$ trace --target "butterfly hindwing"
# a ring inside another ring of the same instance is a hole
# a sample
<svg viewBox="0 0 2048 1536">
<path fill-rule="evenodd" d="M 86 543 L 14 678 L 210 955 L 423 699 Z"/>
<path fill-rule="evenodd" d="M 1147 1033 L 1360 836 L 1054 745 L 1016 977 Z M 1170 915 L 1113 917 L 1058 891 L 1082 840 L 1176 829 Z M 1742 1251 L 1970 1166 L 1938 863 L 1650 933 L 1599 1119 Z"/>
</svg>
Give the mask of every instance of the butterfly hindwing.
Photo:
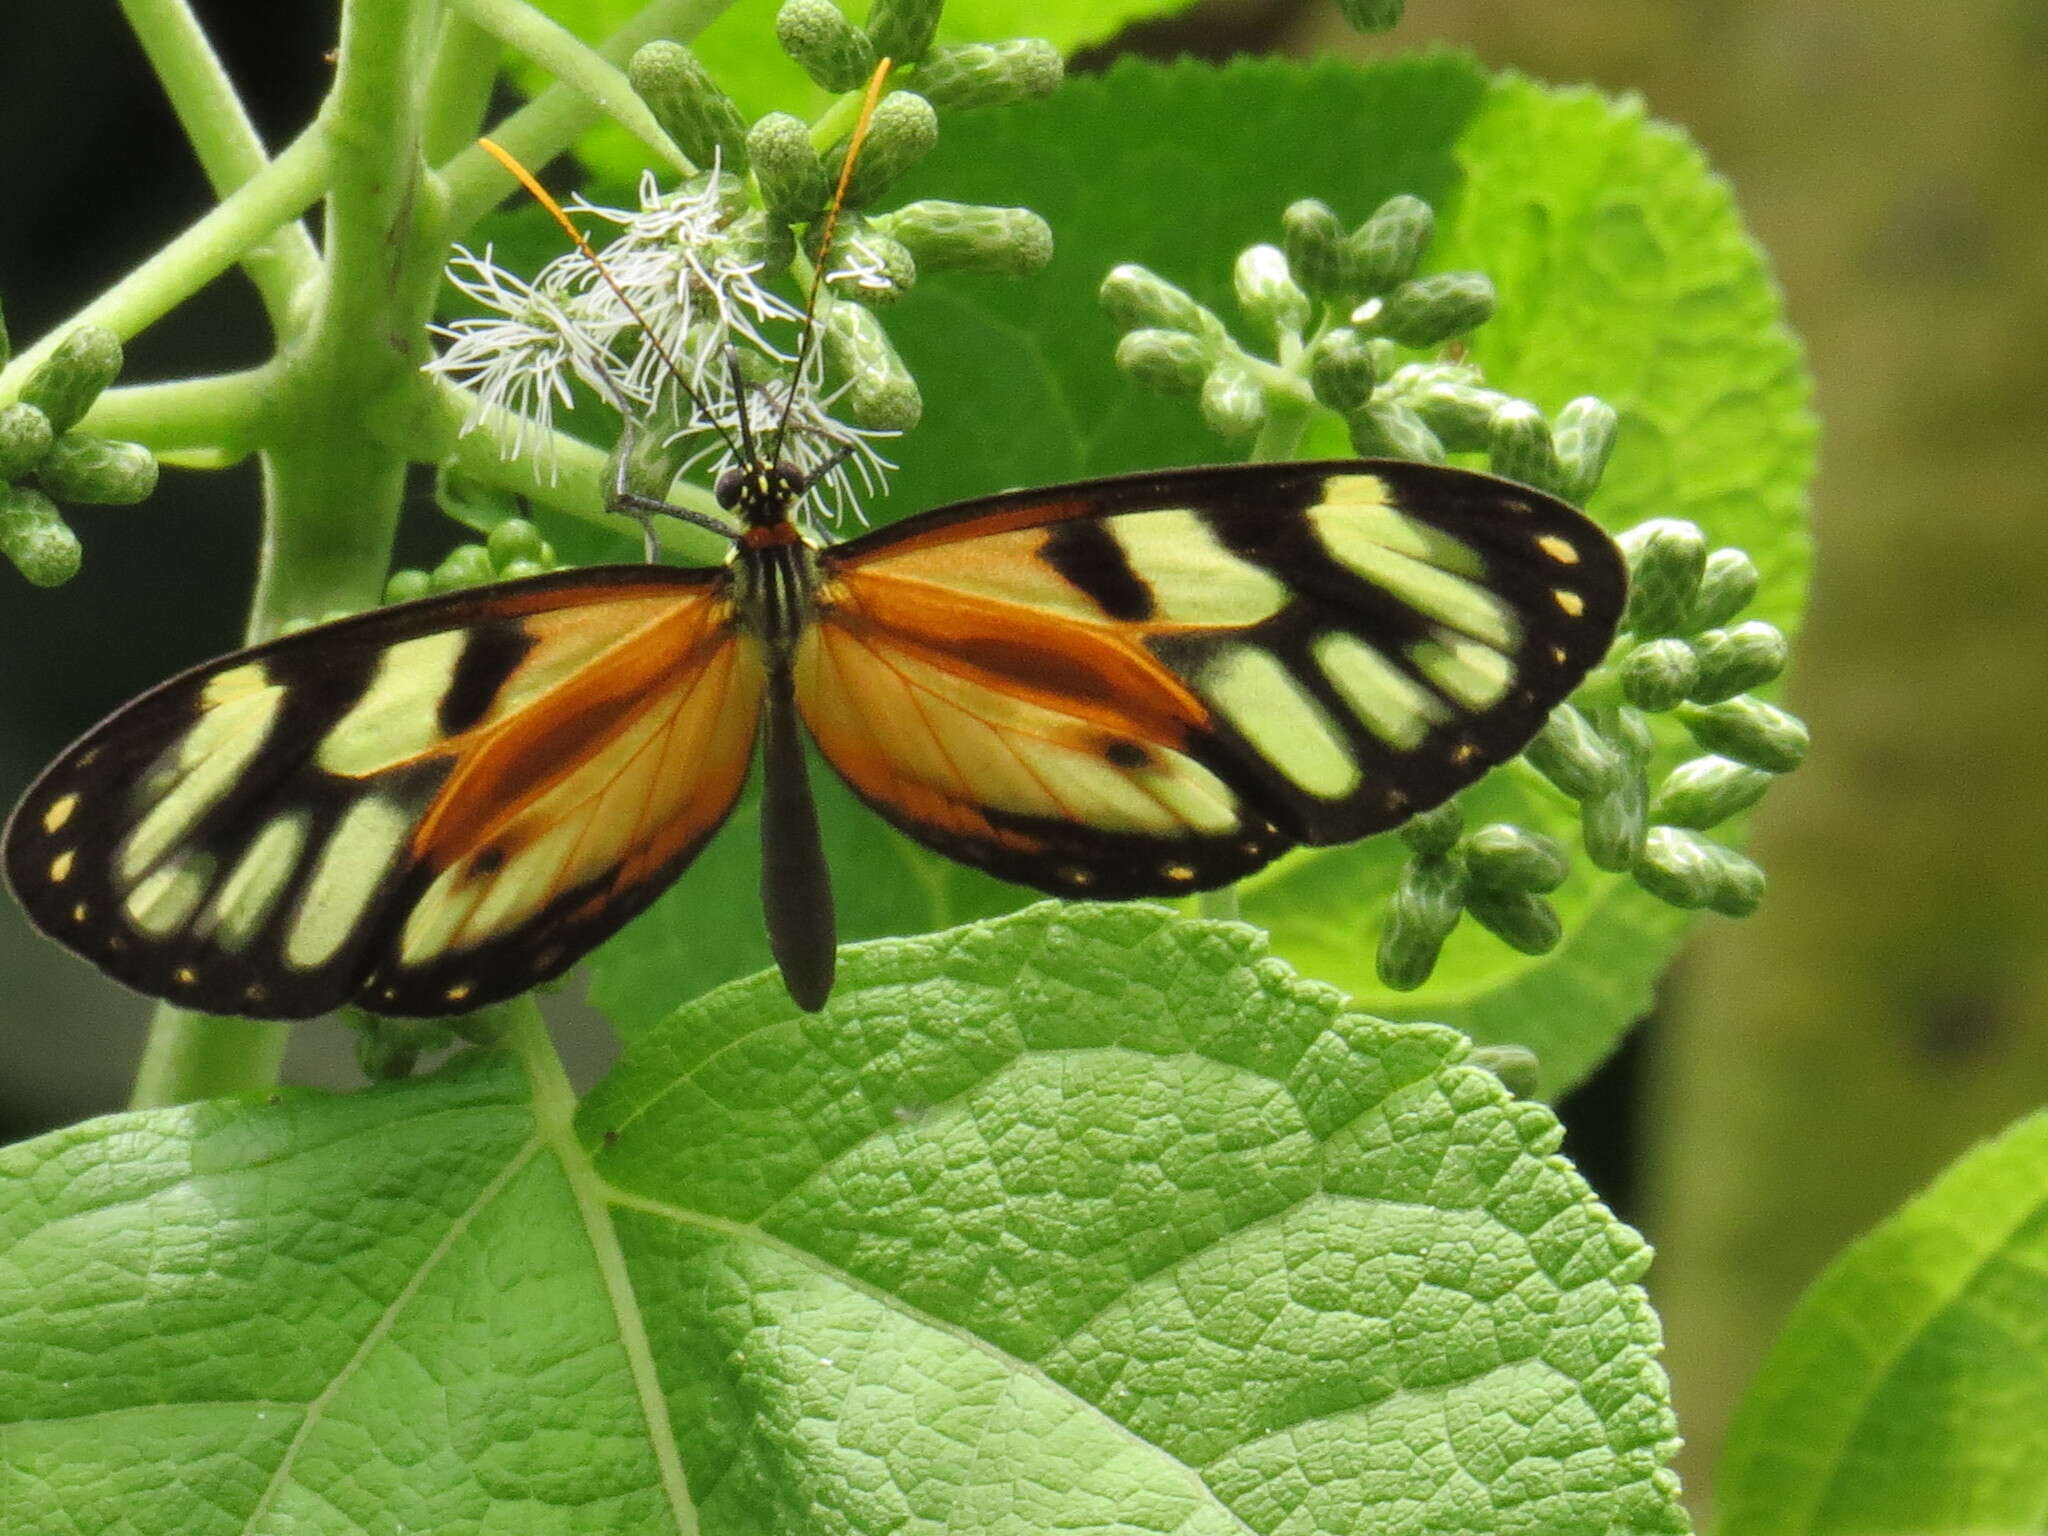
<svg viewBox="0 0 2048 1536">
<path fill-rule="evenodd" d="M 303 1018 L 351 1001 L 398 1014 L 458 1013 L 524 990 L 562 970 L 646 905 L 708 840 L 736 800 L 750 759 L 761 689 L 759 657 L 733 624 L 725 573 L 626 566 L 570 572 L 383 609 L 266 643 L 174 678 L 109 718 L 56 761 L 29 792 L 6 833 L 6 874 L 37 925 L 138 989 L 208 1011 Z"/>
<path fill-rule="evenodd" d="M 878 812 L 931 846 L 1009 879 L 1065 894 L 1121 897 L 1210 888 L 1236 879 L 1294 845 L 1353 841 L 1437 804 L 1519 749 L 1608 647 L 1625 600 L 1625 570 L 1611 541 L 1580 513 L 1541 492 L 1473 472 L 1382 460 L 1180 470 L 995 497 L 927 514 L 826 552 L 817 623 L 798 656 L 798 701 L 827 758 Z"/>
</svg>

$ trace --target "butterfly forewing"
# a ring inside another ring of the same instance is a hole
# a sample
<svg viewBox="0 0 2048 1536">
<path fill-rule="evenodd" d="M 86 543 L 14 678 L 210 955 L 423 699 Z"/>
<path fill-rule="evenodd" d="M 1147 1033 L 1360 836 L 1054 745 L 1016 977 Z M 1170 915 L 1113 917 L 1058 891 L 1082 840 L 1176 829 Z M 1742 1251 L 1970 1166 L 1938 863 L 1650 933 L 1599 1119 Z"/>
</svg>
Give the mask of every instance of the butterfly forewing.
<svg viewBox="0 0 2048 1536">
<path fill-rule="evenodd" d="M 50 767 L 25 798 L 6 834 L 7 876 L 37 924 L 133 987 L 209 1011 L 303 1018 L 351 1001 L 402 1015 L 462 1012 L 550 978 L 644 907 L 714 833 L 739 793 L 751 754 L 763 676 L 756 648 L 734 625 L 725 573 L 629 567 L 580 571 L 390 608 L 268 643 L 177 677 L 110 717 Z"/>
<path fill-rule="evenodd" d="M 1346 842 L 1394 825 L 1446 798 L 1519 749 L 1607 648 L 1622 610 L 1626 576 L 1617 550 L 1595 525 L 1557 499 L 1482 474 L 1394 462 L 1367 461 L 1181 470 L 991 498 L 932 513 L 827 552 L 817 624 L 798 655 L 799 706 L 829 760 L 878 812 L 941 852 L 1048 891 L 1120 897 L 1210 888 L 1240 877 L 1295 845 Z"/>
</svg>

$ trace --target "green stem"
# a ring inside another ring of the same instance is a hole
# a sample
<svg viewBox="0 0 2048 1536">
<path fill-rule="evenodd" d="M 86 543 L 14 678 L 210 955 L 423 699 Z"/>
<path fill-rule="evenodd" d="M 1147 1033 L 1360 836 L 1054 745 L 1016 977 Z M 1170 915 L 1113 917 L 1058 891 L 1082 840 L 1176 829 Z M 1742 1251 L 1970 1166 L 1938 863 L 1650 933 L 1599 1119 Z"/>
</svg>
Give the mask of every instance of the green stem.
<svg viewBox="0 0 2048 1536">
<path fill-rule="evenodd" d="M 277 367 L 268 364 L 239 373 L 136 386 L 117 386 L 101 393 L 80 427 L 100 435 L 140 442 L 158 454 L 173 455 L 196 449 L 210 451 L 215 463 L 232 463 L 254 450 L 277 376 Z"/>
<path fill-rule="evenodd" d="M 298 216 L 320 196 L 329 174 L 329 147 L 326 129 L 316 123 L 269 165 L 133 271 L 14 358 L 0 376 L 0 400 L 13 401 L 27 377 L 78 325 L 97 324 L 124 338 L 132 337 L 248 255 L 251 249 Z"/>
<path fill-rule="evenodd" d="M 148 1041 L 129 1102 L 132 1109 L 156 1108 L 203 1099 L 264 1090 L 275 1085 L 288 1039 L 289 1026 L 281 1023 L 187 1013 L 168 1004 L 159 1004 L 153 1017 Z"/>
<path fill-rule="evenodd" d="M 372 606 L 380 593 L 407 472 L 407 456 L 370 436 L 369 419 L 381 406 L 421 392 L 417 373 L 445 246 L 435 190 L 420 158 L 421 90 L 429 0 L 355 0 L 344 9 L 335 89 L 322 115 L 333 133 L 333 177 L 326 218 L 327 271 L 306 344 L 283 359 L 267 446 L 265 535 L 249 629 L 252 640 L 268 636 L 288 619 Z"/>
<path fill-rule="evenodd" d="M 1241 920 L 1241 904 L 1238 884 L 1233 884 L 1218 889 L 1199 893 L 1196 898 L 1196 913 L 1204 918 L 1235 921 Z"/>
<path fill-rule="evenodd" d="M 521 162 L 537 172 L 598 120 L 601 111 L 579 88 L 558 83 L 494 127 L 489 136 Z M 441 168 L 450 233 L 458 237 L 513 189 L 510 174 L 486 153 L 471 144 Z M 730 6 L 733 0 L 655 0 L 597 49 L 598 56 L 615 64 L 623 63 L 640 45 L 658 38 L 692 39 Z"/>
<path fill-rule="evenodd" d="M 480 132 L 497 78 L 503 47 L 497 39 L 459 14 L 444 14 L 428 73 L 425 116 L 422 127 L 423 152 L 430 164 L 439 164 L 470 143 Z"/>
<path fill-rule="evenodd" d="M 576 88 L 591 102 L 630 131 L 661 158 L 689 173 L 695 169 L 672 141 L 620 69 L 523 0 L 449 0 L 456 11 L 524 57 L 543 67 L 561 83 Z"/>
<path fill-rule="evenodd" d="M 122 0 L 123 10 L 154 69 L 217 197 L 224 198 L 262 173 L 270 165 L 269 155 L 200 25 L 183 0 Z M 293 223 L 278 230 L 275 240 L 249 248 L 242 263 L 262 300 L 274 330 L 282 333 L 289 321 L 294 295 L 317 274 L 318 256 L 303 225 Z"/>
</svg>

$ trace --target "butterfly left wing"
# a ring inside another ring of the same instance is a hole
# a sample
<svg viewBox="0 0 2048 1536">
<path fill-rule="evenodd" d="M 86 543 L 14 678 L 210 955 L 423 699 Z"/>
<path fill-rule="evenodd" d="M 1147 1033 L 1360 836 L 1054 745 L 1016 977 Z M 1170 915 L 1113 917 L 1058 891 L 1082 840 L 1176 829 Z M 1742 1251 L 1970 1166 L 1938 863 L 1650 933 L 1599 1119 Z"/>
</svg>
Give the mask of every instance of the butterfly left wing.
<svg viewBox="0 0 2048 1536">
<path fill-rule="evenodd" d="M 37 926 L 133 988 L 202 1010 L 280 1018 L 312 1016 L 348 1002 L 394 1014 L 454 1014 L 509 996 L 557 974 L 650 902 L 710 838 L 737 798 L 752 752 L 763 675 L 754 644 L 736 631 L 725 572 L 622 567 L 574 571 L 382 609 L 272 641 L 182 674 L 118 711 L 58 759 L 28 792 L 5 834 L 6 875 Z"/>
<path fill-rule="evenodd" d="M 1296 845 L 1353 841 L 1435 805 L 1518 751 L 1609 645 L 1622 609 L 1626 576 L 1618 551 L 1597 526 L 1555 498 L 1475 472 L 1386 460 L 1197 469 L 1133 476 L 989 498 L 908 520 L 824 553 L 816 619 L 795 657 L 797 705 L 826 757 L 864 800 L 903 831 L 950 856 L 1053 893 L 1117 898 L 1208 889 L 1240 878 Z"/>
</svg>

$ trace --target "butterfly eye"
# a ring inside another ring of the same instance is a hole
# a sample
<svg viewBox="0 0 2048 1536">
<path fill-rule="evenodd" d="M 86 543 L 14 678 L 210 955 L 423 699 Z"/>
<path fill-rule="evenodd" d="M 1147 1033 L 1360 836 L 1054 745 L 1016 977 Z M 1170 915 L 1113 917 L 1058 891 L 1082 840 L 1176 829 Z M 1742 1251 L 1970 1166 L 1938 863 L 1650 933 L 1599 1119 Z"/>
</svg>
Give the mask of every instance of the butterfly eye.
<svg viewBox="0 0 2048 1536">
<path fill-rule="evenodd" d="M 721 508 L 730 511 L 738 508 L 744 494 L 744 483 L 747 476 L 754 471 L 748 466 L 736 464 L 726 469 L 718 476 L 714 486 L 714 495 Z"/>
</svg>

